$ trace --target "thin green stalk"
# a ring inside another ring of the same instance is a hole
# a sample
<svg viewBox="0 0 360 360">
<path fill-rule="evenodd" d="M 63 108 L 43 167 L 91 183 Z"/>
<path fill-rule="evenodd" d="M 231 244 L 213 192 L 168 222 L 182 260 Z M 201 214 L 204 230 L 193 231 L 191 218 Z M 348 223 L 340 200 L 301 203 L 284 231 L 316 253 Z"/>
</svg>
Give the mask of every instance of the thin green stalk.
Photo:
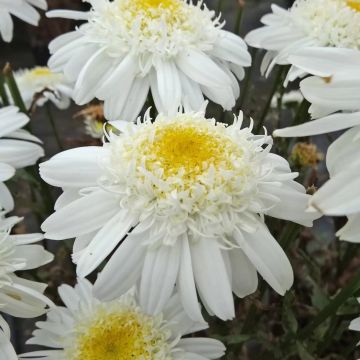
<svg viewBox="0 0 360 360">
<path fill-rule="evenodd" d="M 15 79 L 13 73 L 11 66 L 8 62 L 3 69 L 3 73 L 5 80 L 6 84 L 7 84 L 14 103 L 20 110 L 22 112 L 26 114 L 28 114 L 28 113 L 27 109 L 23 100 Z"/>
<path fill-rule="evenodd" d="M 278 69 L 275 79 L 273 83 L 273 86 L 267 100 L 261 115 L 259 118 L 259 121 L 255 130 L 255 134 L 259 133 L 264 124 L 267 115 L 271 105 L 272 100 L 279 86 L 279 84 L 282 79 L 283 72 L 285 68 L 283 67 L 282 67 Z"/>
<path fill-rule="evenodd" d="M 241 23 L 243 12 L 243 8 L 239 3 L 239 8 L 237 12 L 236 21 L 235 19 L 234 33 L 239 35 L 241 27 Z"/>
<path fill-rule="evenodd" d="M 49 100 L 46 104 L 46 108 L 47 116 L 48 118 L 54 134 L 57 144 L 60 150 L 64 150 L 64 148 L 62 144 L 60 136 L 58 132 L 54 118 L 52 114 L 50 101 L 49 103 Z"/>
<path fill-rule="evenodd" d="M 300 231 L 300 226 L 294 223 L 288 222 L 281 234 L 279 238 L 279 243 L 284 250 L 285 251 L 286 251 L 292 242 L 295 241 L 296 237 L 299 235 Z"/>
<path fill-rule="evenodd" d="M 253 59 L 252 66 L 246 70 L 246 74 L 241 89 L 241 95 L 238 103 L 236 107 L 236 112 L 237 112 L 242 109 L 248 94 L 248 93 L 251 83 L 252 76 L 255 68 L 255 60 L 258 49 L 252 48 L 249 51 L 252 58 Z"/>
<path fill-rule="evenodd" d="M 294 119 L 293 126 L 302 124 L 303 123 L 308 119 L 309 115 L 308 111 L 310 106 L 310 104 L 305 98 L 299 106 L 296 114 Z"/>
<path fill-rule="evenodd" d="M 360 288 L 360 271 L 352 280 L 349 284 L 340 291 L 337 296 L 335 296 L 325 308 L 319 312 L 317 316 L 309 324 L 299 331 L 298 335 L 298 339 L 304 340 L 311 336 L 318 326 L 328 319 L 330 316 L 335 315 L 340 306 L 345 303 L 346 300 L 354 295 Z"/>
<path fill-rule="evenodd" d="M 219 14 L 222 10 L 224 4 L 224 0 L 218 0 L 217 14 L 218 12 Z"/>
<path fill-rule="evenodd" d="M 0 76 L 0 95 L 2 102 L 4 106 L 8 106 L 10 104 L 6 90 L 4 84 L 5 80 L 3 75 L 1 73 Z"/>
<path fill-rule="evenodd" d="M 252 330 L 256 323 L 257 316 L 257 307 L 254 302 L 253 302 L 250 307 L 250 308 L 247 313 L 245 320 L 242 327 L 241 332 L 243 334 L 248 334 L 252 333 Z M 261 301 L 262 300 L 264 293 L 266 289 L 266 285 L 264 281 L 261 281 L 261 282 L 258 289 L 259 293 L 259 297 Z"/>
</svg>

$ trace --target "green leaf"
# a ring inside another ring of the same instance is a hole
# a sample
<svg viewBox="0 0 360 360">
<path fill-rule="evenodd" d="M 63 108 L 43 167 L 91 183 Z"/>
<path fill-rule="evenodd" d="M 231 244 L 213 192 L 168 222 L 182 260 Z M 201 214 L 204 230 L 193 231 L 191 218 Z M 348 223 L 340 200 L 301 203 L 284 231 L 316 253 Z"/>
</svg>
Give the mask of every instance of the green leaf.
<svg viewBox="0 0 360 360">
<path fill-rule="evenodd" d="M 289 331 L 293 334 L 297 334 L 296 333 L 298 329 L 298 323 L 295 315 L 292 309 L 295 298 L 293 293 L 292 292 L 288 292 L 285 296 L 284 298 L 282 312 L 282 324 L 285 331 L 285 332 Z"/>
<path fill-rule="evenodd" d="M 298 354 L 301 360 L 316 360 L 316 358 L 310 354 L 303 344 L 302 344 L 299 342 L 297 342 L 296 347 L 297 345 Z"/>
</svg>

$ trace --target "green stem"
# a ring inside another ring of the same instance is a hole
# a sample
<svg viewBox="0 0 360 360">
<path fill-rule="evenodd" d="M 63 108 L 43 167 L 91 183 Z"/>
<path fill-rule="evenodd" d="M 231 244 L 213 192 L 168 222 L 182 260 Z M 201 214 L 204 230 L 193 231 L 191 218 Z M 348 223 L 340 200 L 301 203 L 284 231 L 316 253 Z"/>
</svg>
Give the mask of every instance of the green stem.
<svg viewBox="0 0 360 360">
<path fill-rule="evenodd" d="M 0 76 L 0 95 L 2 102 L 4 106 L 8 106 L 10 104 L 6 90 L 4 85 L 5 79 L 3 75 L 1 73 Z"/>
<path fill-rule="evenodd" d="M 267 100 L 261 115 L 259 118 L 259 121 L 256 128 L 254 134 L 258 134 L 263 126 L 267 115 L 271 105 L 272 100 L 279 86 L 280 81 L 281 81 L 284 68 L 279 68 L 276 75 L 275 79 L 273 83 L 273 86 Z"/>
<path fill-rule="evenodd" d="M 56 139 L 59 149 L 63 151 L 64 149 L 63 145 L 62 144 L 60 136 L 58 132 L 54 118 L 52 114 L 51 107 L 51 103 L 50 105 L 49 100 L 46 104 L 46 110 L 49 121 Z"/>
<path fill-rule="evenodd" d="M 251 47 L 250 52 L 251 56 L 253 60 L 252 66 L 246 70 L 246 73 L 242 88 L 241 89 L 241 95 L 237 106 L 236 107 L 236 112 L 237 112 L 242 109 L 246 99 L 247 99 L 247 95 L 249 90 L 253 73 L 255 68 L 255 64 L 254 60 L 256 57 L 257 49 Z"/>
<path fill-rule="evenodd" d="M 287 250 L 290 245 L 296 238 L 299 234 L 300 230 L 300 226 L 299 225 L 294 223 L 288 222 L 284 228 L 279 238 L 279 243 L 285 252 Z"/>
<path fill-rule="evenodd" d="M 239 34 L 240 33 L 241 23 L 243 12 L 243 7 L 239 6 L 239 10 L 238 8 L 236 19 L 234 28 L 234 32 L 235 34 Z"/>
<path fill-rule="evenodd" d="M 224 0 L 219 0 L 218 2 L 217 13 L 220 13 L 222 10 L 224 2 Z"/>
<path fill-rule="evenodd" d="M 303 123 L 307 120 L 309 116 L 308 112 L 310 105 L 310 104 L 305 98 L 299 106 L 296 114 L 294 119 L 293 126 L 302 124 Z"/>
<path fill-rule="evenodd" d="M 257 316 L 257 307 L 254 302 L 253 302 L 250 307 L 250 308 L 247 313 L 245 320 L 242 327 L 241 332 L 243 334 L 248 334 L 252 333 L 252 330 L 256 323 Z M 261 281 L 261 282 L 258 289 L 259 293 L 259 299 L 262 300 L 266 287 L 265 281 Z"/>
<path fill-rule="evenodd" d="M 28 114 L 28 113 L 27 109 L 23 100 L 15 79 L 13 73 L 12 69 L 9 63 L 5 65 L 3 72 L 6 84 L 7 84 L 14 103 L 20 110 L 22 112 L 26 114 Z"/>
<path fill-rule="evenodd" d="M 360 271 L 345 288 L 343 288 L 330 302 L 324 309 L 320 311 L 313 321 L 301 330 L 300 330 L 298 334 L 298 338 L 303 340 L 309 337 L 313 333 L 315 329 L 331 316 L 336 314 L 336 312 L 341 305 L 349 298 L 353 296 L 355 292 L 357 292 L 360 288 Z"/>
</svg>

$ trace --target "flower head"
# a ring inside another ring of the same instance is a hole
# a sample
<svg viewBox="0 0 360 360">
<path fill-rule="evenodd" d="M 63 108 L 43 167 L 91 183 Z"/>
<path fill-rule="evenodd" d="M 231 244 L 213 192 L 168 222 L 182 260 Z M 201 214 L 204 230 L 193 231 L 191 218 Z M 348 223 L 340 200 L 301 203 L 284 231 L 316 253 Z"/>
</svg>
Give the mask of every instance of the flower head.
<svg viewBox="0 0 360 360">
<path fill-rule="evenodd" d="M 355 49 L 360 51 L 360 39 L 358 35 L 360 32 L 360 9 L 358 0 L 296 0 L 293 6 L 287 11 L 275 5 L 272 6 L 273 13 L 264 16 L 262 20 L 264 26 L 251 32 L 247 35 L 246 40 L 251 46 L 266 49 L 268 52 L 264 59 L 263 66 L 264 72 L 267 67 L 269 72 L 275 64 L 289 64 L 293 65 L 288 75 L 288 80 L 292 80 L 306 73 L 307 72 L 296 67 L 291 59 L 291 55 L 295 52 L 304 48 L 316 46 Z"/>
<path fill-rule="evenodd" d="M 4 108 L 0 109 L 0 209 L 4 209 L 7 211 L 11 211 L 14 205 L 12 197 L 9 191 L 3 182 L 9 180 L 14 174 L 16 169 L 21 168 L 35 164 L 38 159 L 44 155 L 43 148 L 39 145 L 40 140 L 30 134 L 21 128 L 29 122 L 29 118 L 24 114 L 20 113 L 18 108 L 14 106 L 9 106 Z"/>
<path fill-rule="evenodd" d="M 180 113 L 173 117 L 158 116 L 154 122 L 147 116 L 136 124 L 111 123 L 123 131 L 119 134 L 111 133 L 103 146 L 75 149 L 61 153 L 41 165 L 41 177 L 49 183 L 66 189 L 56 205 L 57 211 L 46 220 L 42 227 L 49 239 L 62 239 L 76 237 L 73 256 L 79 275 L 86 276 L 117 248 L 98 280 L 95 289 L 102 298 L 113 298 L 140 280 L 140 301 L 146 310 L 155 312 L 167 301 L 176 283 L 186 311 L 195 319 L 201 318 L 195 286 L 208 309 L 223 319 L 233 318 L 234 312 L 232 290 L 241 297 L 255 291 L 257 284 L 256 269 L 281 294 L 291 286 L 293 278 L 291 266 L 281 248 L 265 226 L 263 219 L 265 214 L 311 226 L 314 215 L 304 214 L 308 199 L 303 187 L 292 180 L 298 175 L 291 172 L 288 163 L 279 156 L 269 153 L 272 141 L 268 135 L 256 136 L 251 133 L 251 128 L 241 128 L 242 116 L 230 126 L 205 119 L 203 113 Z M 235 273 L 233 283 L 231 273 Z"/>
<path fill-rule="evenodd" d="M 181 105 L 187 109 L 200 110 L 204 100 L 203 94 L 226 109 L 232 109 L 239 94 L 239 85 L 237 79 L 242 79 L 244 75 L 243 67 L 250 65 L 251 59 L 243 40 L 230 32 L 223 30 L 219 19 L 200 1 L 195 4 L 189 1 L 177 0 L 148 1 L 128 0 L 87 0 L 93 7 L 86 13 L 61 10 L 50 12 L 48 16 L 56 16 L 81 19 L 87 22 L 73 32 L 55 39 L 50 45 L 51 57 L 48 65 L 55 71 L 62 71 L 69 80 L 76 83 L 73 98 L 79 104 L 85 104 L 95 97 L 104 101 L 105 118 L 112 120 L 123 119 L 134 120 L 142 109 L 150 89 L 157 108 L 159 112 L 175 114 Z"/>
<path fill-rule="evenodd" d="M 3 40 L 7 42 L 11 42 L 13 35 L 13 23 L 11 15 L 15 16 L 24 21 L 34 26 L 38 25 L 40 19 L 40 15 L 35 8 L 46 10 L 47 6 L 46 0 L 14 0 L 10 1 L 6 0 L 0 0 L 0 33 Z"/>
<path fill-rule="evenodd" d="M 115 360 L 183 360 L 193 357 L 198 357 L 204 359 L 218 359 L 224 354 L 224 347 L 219 341 L 203 338 L 192 338 L 182 339 L 183 335 L 207 328 L 207 323 L 197 323 L 189 319 L 182 309 L 178 296 L 174 295 L 159 314 L 146 313 L 139 304 L 136 293 L 133 289 L 110 302 L 101 302 L 92 295 L 92 286 L 87 280 L 79 279 L 79 283 L 74 288 L 64 285 L 59 288 L 59 293 L 66 307 L 57 307 L 49 311 L 47 321 L 37 323 L 38 329 L 27 343 L 44 345 L 54 349 L 45 350 L 22 355 L 21 358 L 41 359 L 41 354 L 49 359 L 64 360 L 96 360 L 100 359 Z M 43 339 L 53 339 L 50 341 L 43 341 Z"/>
<path fill-rule="evenodd" d="M 53 72 L 47 67 L 33 67 L 35 68 L 18 70 L 14 75 L 24 101 L 28 109 L 34 103 L 39 106 L 41 106 L 48 101 L 52 102 L 60 109 L 66 109 L 70 104 L 70 100 L 72 92 L 71 86 L 65 79 L 63 74 Z"/>
</svg>

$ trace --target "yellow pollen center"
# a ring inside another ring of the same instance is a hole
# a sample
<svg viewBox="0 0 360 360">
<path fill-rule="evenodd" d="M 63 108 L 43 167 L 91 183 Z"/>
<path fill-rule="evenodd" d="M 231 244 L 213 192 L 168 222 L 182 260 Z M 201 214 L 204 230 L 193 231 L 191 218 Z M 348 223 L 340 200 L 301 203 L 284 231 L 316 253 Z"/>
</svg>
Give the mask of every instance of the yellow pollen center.
<svg viewBox="0 0 360 360">
<path fill-rule="evenodd" d="M 216 168 L 221 165 L 223 168 L 230 169 L 231 165 L 228 159 L 228 153 L 235 152 L 241 157 L 241 151 L 232 141 L 220 132 L 211 131 L 207 125 L 199 126 L 188 124 L 171 124 L 160 126 L 155 130 L 155 135 L 154 140 L 150 143 L 146 141 L 142 146 L 142 152 L 145 153 L 148 160 L 146 164 L 148 170 L 153 170 L 155 164 L 163 169 L 165 178 L 182 174 L 183 180 L 192 182 L 196 180 L 197 176 L 202 174 L 212 166 Z"/>
<path fill-rule="evenodd" d="M 49 68 L 45 67 L 38 67 L 32 70 L 32 75 L 39 76 L 45 76 L 52 75 L 52 73 Z"/>
<path fill-rule="evenodd" d="M 151 8 L 156 8 L 160 7 L 165 8 L 169 8 L 173 7 L 178 6 L 178 1 L 176 0 L 135 0 L 135 3 L 138 8 L 141 9 L 145 10 Z"/>
<path fill-rule="evenodd" d="M 351 8 L 359 12 L 360 12 L 360 1 L 358 0 L 347 0 L 347 5 Z"/>
<path fill-rule="evenodd" d="M 104 309 L 84 332 L 80 331 L 80 334 L 77 339 L 76 350 L 72 349 L 69 353 L 70 360 L 97 360 L 101 359 L 112 360 L 128 360 L 132 359 L 137 360 L 152 360 L 159 351 L 164 349 L 162 346 L 164 342 L 163 337 L 164 334 L 153 327 L 151 318 L 143 315 L 139 315 L 136 311 L 131 310 L 108 314 Z"/>
</svg>

